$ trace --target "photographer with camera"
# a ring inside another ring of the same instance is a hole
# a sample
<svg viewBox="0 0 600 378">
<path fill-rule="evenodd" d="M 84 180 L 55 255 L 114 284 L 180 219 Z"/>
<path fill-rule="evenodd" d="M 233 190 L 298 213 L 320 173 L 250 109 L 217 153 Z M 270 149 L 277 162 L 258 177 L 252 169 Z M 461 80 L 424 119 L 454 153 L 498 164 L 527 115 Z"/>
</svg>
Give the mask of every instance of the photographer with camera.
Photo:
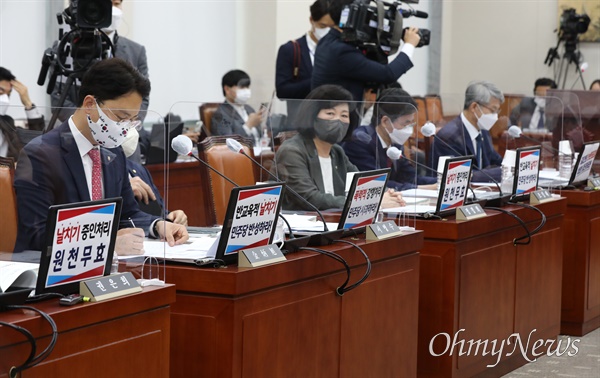
<svg viewBox="0 0 600 378">
<path fill-rule="evenodd" d="M 100 28 L 108 37 L 113 45 L 112 56 L 126 60 L 132 64 L 144 77 L 149 78 L 146 51 L 144 46 L 124 37 L 118 35 L 117 29 L 121 23 L 123 14 L 122 7 L 123 0 L 112 0 L 112 19 L 110 26 Z M 61 91 L 66 89 L 62 82 L 57 82 L 51 94 L 51 103 L 52 107 L 63 107 L 59 113 L 58 120 L 63 121 L 73 114 L 76 107 L 75 103 L 78 97 L 78 86 L 74 85 L 67 89 L 69 92 L 63 104 L 60 104 Z M 139 119 L 144 120 L 149 103 L 149 95 L 143 98 Z M 140 142 L 143 148 L 146 136 L 142 134 Z M 53 49 L 57 49 L 59 42 L 54 43 Z M 85 12 L 84 8 L 78 12 Z M 111 0 L 105 0 L 108 4 Z M 147 143 L 149 146 L 149 139 Z"/>
<path fill-rule="evenodd" d="M 342 13 L 345 7 L 355 2 L 364 3 L 360 0 L 323 0 L 327 7 L 327 11 L 335 24 L 327 35 L 322 38 L 317 46 L 312 79 L 312 88 L 325 84 L 338 84 L 350 91 L 355 101 L 362 101 L 365 88 L 367 83 L 389 84 L 396 81 L 413 66 L 411 59 L 415 48 L 419 44 L 421 37 L 417 28 L 409 28 L 405 31 L 403 39 L 404 43 L 399 53 L 393 61 L 385 63 L 372 59 L 366 55 L 367 51 L 359 46 L 344 41 L 342 31 L 339 26 Z"/>
</svg>

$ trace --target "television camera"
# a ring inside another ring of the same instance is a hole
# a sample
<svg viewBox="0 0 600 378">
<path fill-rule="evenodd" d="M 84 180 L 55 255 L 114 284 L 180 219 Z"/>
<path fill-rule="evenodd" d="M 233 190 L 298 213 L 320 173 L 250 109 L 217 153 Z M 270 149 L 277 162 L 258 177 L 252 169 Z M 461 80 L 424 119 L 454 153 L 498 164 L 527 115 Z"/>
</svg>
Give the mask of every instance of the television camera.
<svg viewBox="0 0 600 378">
<path fill-rule="evenodd" d="M 409 17 L 427 18 L 429 14 L 417 10 L 400 8 L 403 2 L 397 1 L 373 0 L 356 0 L 342 9 L 339 26 L 342 30 L 342 40 L 355 45 L 364 50 L 367 57 L 382 63 L 387 63 L 387 57 L 396 53 L 407 28 L 403 28 L 403 19 Z M 417 47 L 428 46 L 430 41 L 430 30 L 420 28 L 419 33 L 421 39 Z M 405 4 L 418 4 L 419 0 L 407 0 Z M 374 7 L 370 3 L 375 3 Z"/>
<path fill-rule="evenodd" d="M 83 75 L 95 62 L 112 57 L 114 48 L 110 38 L 100 29 L 110 27 L 112 20 L 112 0 L 71 0 L 70 4 L 64 11 L 57 14 L 57 21 L 60 26 L 59 33 L 59 39 L 51 48 L 47 48 L 43 55 L 41 69 L 37 80 L 38 85 L 43 86 L 50 71 L 50 74 L 46 93 L 51 94 L 59 76 L 67 77 L 66 85 L 61 89 L 61 97 L 58 105 L 53 112 L 53 116 L 47 128 L 52 128 L 58 116 L 58 112 L 63 105 L 70 88 L 74 83 L 76 79 L 80 79 Z"/>
</svg>

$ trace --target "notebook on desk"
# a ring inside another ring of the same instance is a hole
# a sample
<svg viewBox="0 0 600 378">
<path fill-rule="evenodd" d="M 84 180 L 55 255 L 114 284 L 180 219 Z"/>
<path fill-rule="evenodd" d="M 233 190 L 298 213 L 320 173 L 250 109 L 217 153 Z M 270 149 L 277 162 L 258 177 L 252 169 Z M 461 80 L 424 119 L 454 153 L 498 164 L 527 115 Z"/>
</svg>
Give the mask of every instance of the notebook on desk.
<svg viewBox="0 0 600 378">
<path fill-rule="evenodd" d="M 383 213 L 395 215 L 402 214 L 427 218 L 434 216 L 446 216 L 454 213 L 457 208 L 464 205 L 467 197 L 471 174 L 473 157 L 471 156 L 448 158 L 445 163 L 442 177 L 436 202 L 436 205 L 423 205 L 419 204 L 393 208 L 382 209 Z"/>
</svg>

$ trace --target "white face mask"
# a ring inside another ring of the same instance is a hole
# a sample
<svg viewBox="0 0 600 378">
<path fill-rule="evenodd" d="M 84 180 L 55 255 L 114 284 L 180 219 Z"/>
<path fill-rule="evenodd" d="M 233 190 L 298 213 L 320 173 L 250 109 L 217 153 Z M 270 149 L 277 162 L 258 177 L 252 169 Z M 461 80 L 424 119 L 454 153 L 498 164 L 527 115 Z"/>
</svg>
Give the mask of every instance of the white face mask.
<svg viewBox="0 0 600 378">
<path fill-rule="evenodd" d="M 539 107 L 542 109 L 544 109 L 545 108 L 546 100 L 545 98 L 536 96 L 534 99 L 534 101 L 537 105 Z"/>
<path fill-rule="evenodd" d="M 134 154 L 138 146 L 139 134 L 136 128 L 131 128 L 128 132 L 124 142 L 121 145 L 126 157 L 129 157 Z"/>
<path fill-rule="evenodd" d="M 313 34 L 317 40 L 319 40 L 325 36 L 330 30 L 330 27 L 324 28 L 320 28 L 314 27 L 314 31 Z"/>
<path fill-rule="evenodd" d="M 7 114 L 8 108 L 10 104 L 9 96 L 6 94 L 2 94 L 4 95 L 0 95 L 0 116 L 3 116 Z"/>
<path fill-rule="evenodd" d="M 478 118 L 476 112 L 475 115 L 477 118 L 477 124 L 481 130 L 484 130 L 489 131 L 497 121 L 498 119 L 498 114 L 493 113 L 489 114 L 485 114 L 481 109 L 481 108 L 478 103 L 477 105 L 483 116 L 479 117 Z"/>
<path fill-rule="evenodd" d="M 251 92 L 250 88 L 237 88 L 236 91 L 236 97 L 234 101 L 238 104 L 242 104 L 242 105 L 247 103 L 251 96 Z"/>
<path fill-rule="evenodd" d="M 121 23 L 123 14 L 122 10 L 118 8 L 113 6 L 112 9 L 112 21 L 110 26 L 101 30 L 107 33 L 107 34 L 117 30 Z"/>
<path fill-rule="evenodd" d="M 403 145 L 412 135 L 414 131 L 414 124 L 413 124 L 405 126 L 401 129 L 397 129 L 392 126 L 392 133 L 388 132 L 390 138 L 394 144 L 396 144 Z"/>
<path fill-rule="evenodd" d="M 93 122 L 90 116 L 87 115 L 88 124 L 90 128 L 93 137 L 101 147 L 110 148 L 115 148 L 122 145 L 131 129 L 134 124 L 130 121 L 117 122 L 111 119 L 104 113 L 96 102 L 96 105 L 99 117 L 97 122 Z"/>
</svg>

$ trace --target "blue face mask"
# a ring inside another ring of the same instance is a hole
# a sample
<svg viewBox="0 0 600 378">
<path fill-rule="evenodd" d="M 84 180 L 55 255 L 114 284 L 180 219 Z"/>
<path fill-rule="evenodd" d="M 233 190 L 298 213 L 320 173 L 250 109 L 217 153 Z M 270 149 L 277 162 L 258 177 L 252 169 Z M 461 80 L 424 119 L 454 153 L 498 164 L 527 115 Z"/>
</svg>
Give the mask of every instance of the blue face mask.
<svg viewBox="0 0 600 378">
<path fill-rule="evenodd" d="M 341 142 L 345 136 L 347 132 L 349 127 L 349 123 L 344 122 L 340 120 L 327 120 L 316 118 L 314 124 L 315 134 L 319 139 L 323 141 L 331 144 L 335 144 Z"/>
</svg>

